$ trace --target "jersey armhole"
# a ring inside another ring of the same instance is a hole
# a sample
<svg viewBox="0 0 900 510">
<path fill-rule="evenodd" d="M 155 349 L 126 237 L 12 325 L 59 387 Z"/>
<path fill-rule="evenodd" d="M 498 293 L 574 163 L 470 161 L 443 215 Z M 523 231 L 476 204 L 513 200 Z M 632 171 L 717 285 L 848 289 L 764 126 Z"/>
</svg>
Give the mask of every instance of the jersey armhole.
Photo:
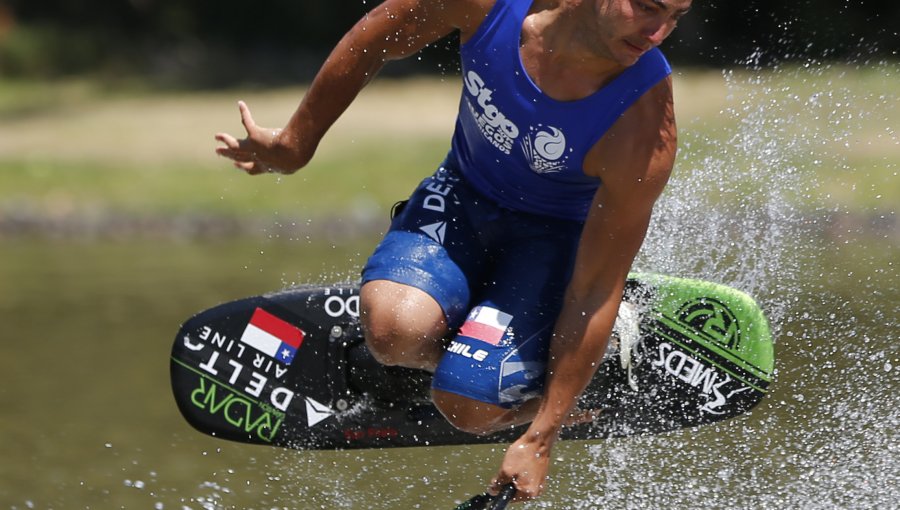
<svg viewBox="0 0 900 510">
<path fill-rule="evenodd" d="M 634 89 L 638 92 L 631 100 L 620 103 L 620 107 L 615 115 L 615 119 L 604 132 L 592 138 L 588 151 L 585 154 L 585 159 L 590 151 L 612 127 L 628 110 L 632 106 L 644 96 L 647 92 L 672 74 L 672 70 L 666 58 L 658 48 L 654 48 L 655 55 L 647 55 L 647 57 L 652 58 L 657 61 L 656 68 L 652 73 L 646 73 L 645 79 L 640 81 Z M 584 170 L 584 166 L 582 161 L 582 173 Z"/>
<path fill-rule="evenodd" d="M 475 44 L 481 40 L 498 21 L 501 17 L 502 10 L 508 8 L 508 0 L 497 0 L 471 37 L 460 45 L 460 52 L 471 45 Z"/>
</svg>

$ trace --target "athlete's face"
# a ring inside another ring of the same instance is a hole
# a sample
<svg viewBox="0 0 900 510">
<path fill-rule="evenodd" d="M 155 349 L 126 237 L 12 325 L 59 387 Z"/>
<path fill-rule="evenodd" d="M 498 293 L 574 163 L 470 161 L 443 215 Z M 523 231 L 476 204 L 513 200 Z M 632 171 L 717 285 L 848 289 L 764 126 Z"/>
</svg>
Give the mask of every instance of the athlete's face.
<svg viewBox="0 0 900 510">
<path fill-rule="evenodd" d="M 646 51 L 661 44 L 673 31 L 678 21 L 691 8 L 692 0 L 595 0 L 595 7 L 601 42 L 608 57 L 625 66 L 633 65 Z"/>
</svg>

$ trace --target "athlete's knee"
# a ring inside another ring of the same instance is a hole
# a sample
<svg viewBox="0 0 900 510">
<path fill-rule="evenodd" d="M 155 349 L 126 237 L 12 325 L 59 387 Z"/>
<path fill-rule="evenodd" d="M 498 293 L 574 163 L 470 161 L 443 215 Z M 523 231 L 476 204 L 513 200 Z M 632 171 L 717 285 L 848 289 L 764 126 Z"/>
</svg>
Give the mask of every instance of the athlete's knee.
<svg viewBox="0 0 900 510">
<path fill-rule="evenodd" d="M 390 315 L 381 312 L 381 307 L 370 303 L 365 300 L 361 300 L 361 319 L 366 345 L 374 357 L 381 363 L 387 365 L 394 365 L 398 363 L 394 356 L 395 350 L 394 345 L 397 335 L 397 325 Z"/>
<path fill-rule="evenodd" d="M 416 368 L 433 369 L 440 355 L 440 343 L 446 330 L 445 322 L 440 307 L 423 292 L 406 286 L 389 282 L 370 282 L 363 287 L 361 293 L 361 319 L 367 345 L 373 356 L 380 362 L 387 365 L 399 365 Z"/>
<path fill-rule="evenodd" d="M 378 362 L 385 365 L 401 365 L 413 355 L 409 350 L 409 346 L 413 344 L 409 339 L 404 338 L 395 321 L 389 320 L 379 320 L 370 314 L 363 315 L 363 328 L 367 347 Z"/>
</svg>

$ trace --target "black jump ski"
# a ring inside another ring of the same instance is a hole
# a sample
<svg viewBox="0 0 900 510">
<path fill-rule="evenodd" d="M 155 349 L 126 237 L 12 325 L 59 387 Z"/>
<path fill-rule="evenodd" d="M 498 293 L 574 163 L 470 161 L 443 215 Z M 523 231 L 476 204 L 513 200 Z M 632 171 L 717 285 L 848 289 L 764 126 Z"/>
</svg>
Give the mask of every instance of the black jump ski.
<svg viewBox="0 0 900 510">
<path fill-rule="evenodd" d="M 522 431 L 513 429 L 486 436 L 475 436 L 453 429 L 427 399 L 428 375 L 423 372 L 396 370 L 365 372 L 369 382 L 360 379 L 354 355 L 363 348 L 358 320 L 358 285 L 340 284 L 322 287 L 307 286 L 244 299 L 217 306 L 191 317 L 177 333 L 171 357 L 171 381 L 176 403 L 187 421 L 201 432 L 235 441 L 298 449 L 344 449 L 512 442 Z M 773 371 L 773 349 L 768 324 L 758 305 L 746 294 L 721 284 L 650 274 L 632 274 L 627 286 L 613 346 L 578 405 L 583 409 L 601 409 L 600 418 L 592 423 L 565 428 L 560 438 L 584 440 L 657 433 L 712 423 L 742 414 L 757 404 L 765 396 Z"/>
</svg>

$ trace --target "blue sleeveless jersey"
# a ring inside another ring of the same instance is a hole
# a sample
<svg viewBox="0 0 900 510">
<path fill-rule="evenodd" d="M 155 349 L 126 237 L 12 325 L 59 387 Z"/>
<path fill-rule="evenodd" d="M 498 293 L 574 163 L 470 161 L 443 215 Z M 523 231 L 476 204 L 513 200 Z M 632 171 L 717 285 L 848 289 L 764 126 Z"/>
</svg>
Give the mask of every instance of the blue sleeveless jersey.
<svg viewBox="0 0 900 510">
<path fill-rule="evenodd" d="M 637 99 L 672 72 L 659 49 L 652 49 L 607 85 L 590 96 L 577 101 L 558 101 L 547 96 L 531 81 L 521 61 L 519 46 L 523 22 L 532 2 L 528 0 L 498 0 L 475 34 L 460 49 L 463 78 L 462 98 L 451 149 L 445 165 L 458 171 L 476 189 L 502 206 L 515 210 L 566 219 L 584 221 L 601 180 L 583 174 L 583 163 L 588 151 Z"/>
</svg>

